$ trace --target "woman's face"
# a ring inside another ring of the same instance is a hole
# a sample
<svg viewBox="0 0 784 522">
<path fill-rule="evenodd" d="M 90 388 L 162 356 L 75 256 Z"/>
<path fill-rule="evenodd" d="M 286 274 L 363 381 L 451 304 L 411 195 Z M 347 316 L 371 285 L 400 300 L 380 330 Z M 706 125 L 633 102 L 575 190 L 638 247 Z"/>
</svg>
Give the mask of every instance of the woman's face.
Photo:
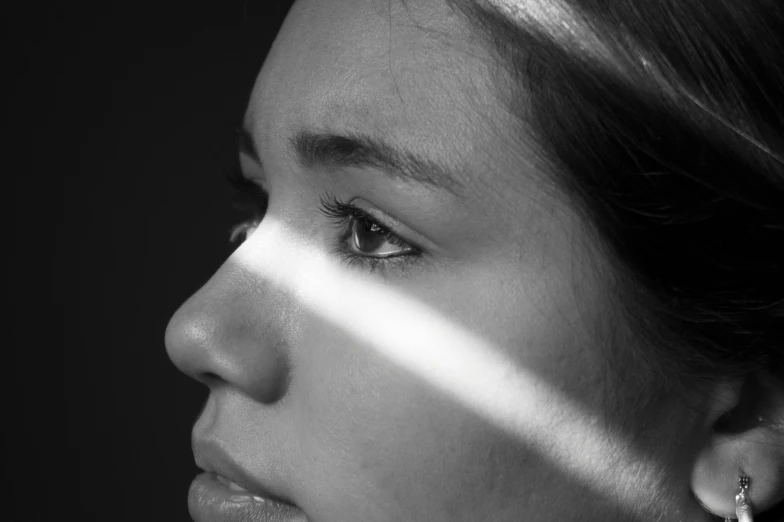
<svg viewBox="0 0 784 522">
<path fill-rule="evenodd" d="M 258 482 L 299 506 L 313 522 L 650 520 L 655 512 L 701 520 L 687 489 L 696 434 L 705 429 L 686 408 L 677 405 L 635 355 L 638 349 L 614 321 L 606 266 L 564 198 L 557 198 L 531 147 L 524 142 L 493 85 L 504 77 L 468 24 L 440 0 L 413 2 L 362 0 L 300 0 L 292 7 L 258 78 L 244 119 L 251 138 L 240 158 L 244 173 L 270 194 L 266 216 L 212 278 L 175 313 L 165 334 L 168 353 L 179 369 L 210 386 L 209 400 L 193 431 L 194 441 L 214 441 Z M 346 209 L 334 202 L 350 203 L 386 227 L 385 231 L 354 215 L 343 216 L 349 234 L 343 234 L 321 203 L 338 213 Z M 360 148 L 355 141 L 322 139 L 327 133 L 387 144 L 386 149 Z"/>
</svg>

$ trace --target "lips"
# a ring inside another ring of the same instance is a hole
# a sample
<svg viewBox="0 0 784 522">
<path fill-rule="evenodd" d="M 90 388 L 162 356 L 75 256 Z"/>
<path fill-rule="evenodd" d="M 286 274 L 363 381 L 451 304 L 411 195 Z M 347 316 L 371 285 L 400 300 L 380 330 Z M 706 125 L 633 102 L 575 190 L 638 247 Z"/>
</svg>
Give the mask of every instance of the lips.
<svg viewBox="0 0 784 522">
<path fill-rule="evenodd" d="M 217 475 L 216 477 L 218 481 L 226 485 L 230 489 L 234 491 L 250 493 L 247 489 L 240 486 L 234 482 L 226 478 L 221 475 Z"/>
<path fill-rule="evenodd" d="M 218 475 L 212 472 L 205 472 L 195 477 L 189 489 L 188 498 L 188 510 L 193 522 L 309 522 L 306 514 L 299 508 L 293 505 L 258 496 L 246 491 L 236 491 L 225 484 L 227 479 L 218 480 Z"/>
<path fill-rule="evenodd" d="M 243 493 L 248 493 L 276 501 L 283 504 L 295 505 L 282 489 L 274 485 L 270 482 L 264 483 L 254 478 L 224 451 L 217 441 L 209 440 L 199 440 L 193 439 L 192 446 L 196 465 L 204 471 L 216 474 L 218 480 L 233 490 Z"/>
</svg>

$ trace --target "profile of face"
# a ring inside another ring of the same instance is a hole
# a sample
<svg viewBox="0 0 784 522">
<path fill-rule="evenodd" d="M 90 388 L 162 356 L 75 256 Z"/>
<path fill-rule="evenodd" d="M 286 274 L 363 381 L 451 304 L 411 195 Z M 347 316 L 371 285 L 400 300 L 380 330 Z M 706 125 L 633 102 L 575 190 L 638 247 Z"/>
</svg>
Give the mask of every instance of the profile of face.
<svg viewBox="0 0 784 522">
<path fill-rule="evenodd" d="M 442 1 L 299 0 L 292 8 L 260 72 L 244 118 L 246 134 L 239 156 L 244 175 L 269 195 L 264 218 L 243 228 L 244 241 L 210 280 L 174 314 L 166 331 L 167 352 L 179 369 L 210 387 L 208 402 L 193 429 L 193 440 L 213 443 L 258 486 L 299 507 L 311 522 L 430 522 L 546 520 L 711 520 L 689 492 L 695 457 L 710 426 L 707 402 L 679 400 L 613 320 L 610 269 L 577 213 L 555 193 L 531 143 L 525 144 L 503 101 L 497 65 L 468 22 Z"/>
</svg>

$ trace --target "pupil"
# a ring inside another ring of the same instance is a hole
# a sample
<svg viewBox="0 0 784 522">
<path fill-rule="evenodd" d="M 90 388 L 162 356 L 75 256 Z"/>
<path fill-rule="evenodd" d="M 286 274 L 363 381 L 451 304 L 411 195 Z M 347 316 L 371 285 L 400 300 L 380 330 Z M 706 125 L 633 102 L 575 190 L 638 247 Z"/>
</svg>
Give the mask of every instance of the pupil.
<svg viewBox="0 0 784 522">
<path fill-rule="evenodd" d="M 371 252 L 379 248 L 385 240 L 385 237 L 377 231 L 372 231 L 371 228 L 372 225 L 364 220 L 357 220 L 354 224 L 354 229 L 353 233 L 355 246 L 360 251 Z"/>
</svg>

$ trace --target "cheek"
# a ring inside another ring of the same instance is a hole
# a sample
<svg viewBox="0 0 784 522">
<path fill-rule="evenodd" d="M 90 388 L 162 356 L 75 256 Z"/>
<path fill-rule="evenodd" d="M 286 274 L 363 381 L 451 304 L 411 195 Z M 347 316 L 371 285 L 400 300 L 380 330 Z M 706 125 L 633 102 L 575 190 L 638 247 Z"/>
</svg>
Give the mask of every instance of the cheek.
<svg viewBox="0 0 784 522">
<path fill-rule="evenodd" d="M 458 322 L 486 342 L 489 348 L 507 361 L 511 366 L 552 389 L 553 393 L 578 401 L 588 409 L 605 408 L 608 386 L 613 377 L 610 367 L 615 354 L 596 326 L 606 321 L 599 305 L 602 301 L 598 285 L 587 278 L 581 278 L 580 288 L 563 276 L 570 271 L 554 261 L 519 268 L 512 263 L 488 263 L 475 275 L 456 274 L 435 291 L 431 298 L 442 300 L 438 305 Z"/>
<path fill-rule="evenodd" d="M 528 408 L 547 420 L 538 424 L 537 445 L 533 446 L 489 421 L 468 404 L 472 398 L 471 383 L 482 378 L 481 371 L 454 379 L 454 390 L 448 391 L 409 371 L 382 353 L 327 322 L 313 318 L 301 343 L 295 348 L 291 406 L 300 425 L 295 432 L 301 435 L 302 462 L 315 486 L 327 497 L 345 498 L 347 490 L 371 511 L 366 516 L 395 513 L 402 519 L 417 520 L 423 512 L 443 514 L 447 520 L 457 513 L 479 513 L 489 508 L 508 510 L 533 497 L 547 500 L 564 487 L 565 478 L 542 453 L 542 447 L 561 436 L 560 424 L 568 414 L 542 389 Z M 602 403 L 604 386 L 596 386 L 604 363 L 576 334 L 567 300 L 531 300 L 530 295 L 563 296 L 560 292 L 511 284 L 512 276 L 432 281 L 409 292 L 490 342 L 496 351 L 560 394 L 577 397 L 590 409 Z M 441 354 L 442 367 L 450 367 L 450 356 L 461 353 L 458 346 Z M 397 329 L 402 347 L 409 333 L 404 324 Z M 499 270 L 486 270 L 490 274 L 505 274 Z"/>
<path fill-rule="evenodd" d="M 489 425 L 455 398 L 365 347 L 348 345 L 338 336 L 326 330 L 321 335 L 320 354 L 303 371 L 317 373 L 321 376 L 303 375 L 302 382 L 308 382 L 308 389 L 291 389 L 303 399 L 292 406 L 307 403 L 305 433 L 309 434 L 303 445 L 307 450 L 301 465 L 309 467 L 314 486 L 326 491 L 324 495 L 346 499 L 346 491 L 358 501 L 352 506 L 359 511 L 368 510 L 358 520 L 426 520 L 457 520 L 481 506 L 509 501 L 509 490 L 519 490 L 527 475 L 519 470 L 538 466 L 530 453 L 516 441 Z M 344 511 L 335 520 L 349 520 Z"/>
</svg>

